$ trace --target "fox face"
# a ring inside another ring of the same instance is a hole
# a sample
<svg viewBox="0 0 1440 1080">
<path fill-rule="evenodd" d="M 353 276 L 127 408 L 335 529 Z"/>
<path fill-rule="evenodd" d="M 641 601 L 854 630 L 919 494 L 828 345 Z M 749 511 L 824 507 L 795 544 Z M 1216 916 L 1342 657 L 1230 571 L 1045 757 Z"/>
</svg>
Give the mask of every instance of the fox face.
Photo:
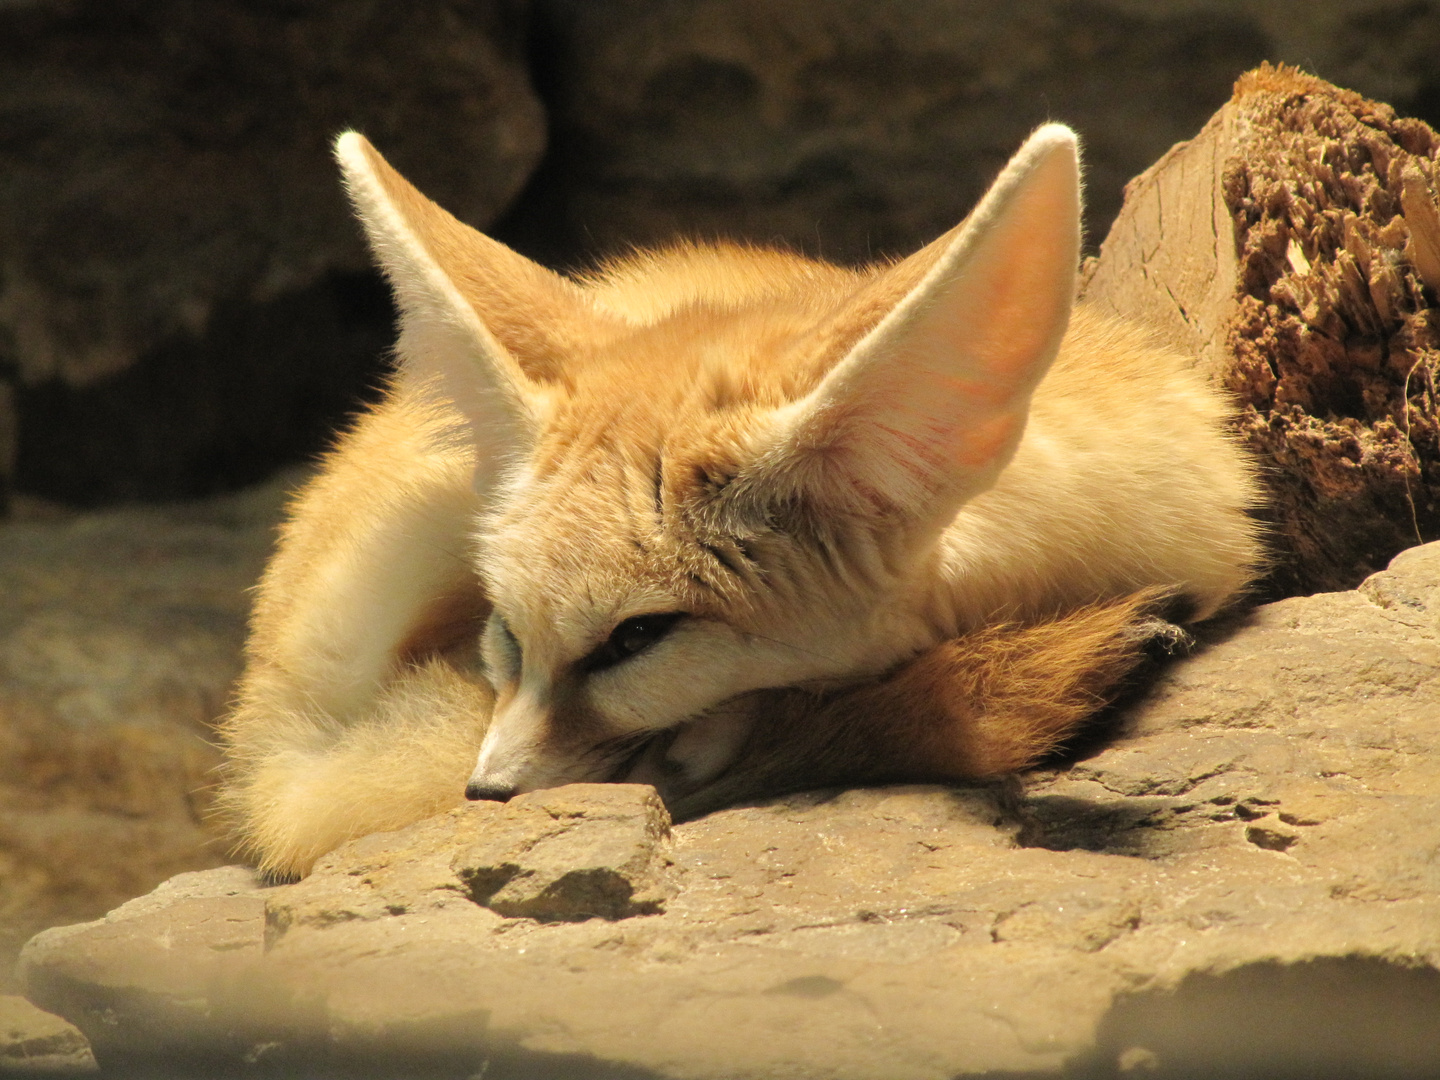
<svg viewBox="0 0 1440 1080">
<path fill-rule="evenodd" d="M 663 765 L 693 783 L 724 768 L 751 720 L 742 702 L 749 691 L 846 680 L 881 672 L 956 631 L 931 595 L 944 532 L 962 506 L 993 486 L 1020 444 L 1033 392 L 1056 355 L 1070 315 L 1079 245 L 1080 192 L 1075 136 L 1052 124 L 1034 134 L 965 223 L 905 261 L 857 272 L 775 252 L 689 246 L 619 261 L 578 282 L 547 271 L 462 224 L 418 193 L 356 133 L 343 135 L 336 147 L 352 198 L 401 308 L 400 378 L 454 412 L 456 437 L 472 448 L 480 512 L 473 523 L 472 560 L 491 608 L 479 646 L 497 701 L 467 794 L 489 799 L 576 780 L 652 777 L 655 739 L 664 739 Z"/>
<path fill-rule="evenodd" d="M 704 372 L 690 371 L 684 400 L 648 401 L 642 388 L 615 411 L 594 407 L 592 395 L 578 394 L 588 414 L 549 417 L 539 451 L 476 528 L 477 566 L 493 608 L 481 641 L 485 668 L 498 693 L 497 707 L 471 790 L 487 797 L 562 782 L 613 778 L 653 734 L 687 724 L 687 736 L 667 758 L 693 781 L 723 764 L 722 742 L 739 734 L 730 711 L 717 721 L 713 708 L 751 690 L 846 677 L 892 662 L 869 647 L 879 599 L 901 576 L 883 565 L 884 549 L 841 534 L 842 522 L 805 507 L 738 506 L 727 492 L 756 453 L 741 437 L 767 409 L 746 408 L 740 419 L 715 409 Z M 606 386 L 635 385 L 631 375 L 599 363 L 587 376 Z M 618 455 L 615 442 L 644 449 Z M 629 340 L 621 350 L 633 358 L 638 343 Z"/>
</svg>

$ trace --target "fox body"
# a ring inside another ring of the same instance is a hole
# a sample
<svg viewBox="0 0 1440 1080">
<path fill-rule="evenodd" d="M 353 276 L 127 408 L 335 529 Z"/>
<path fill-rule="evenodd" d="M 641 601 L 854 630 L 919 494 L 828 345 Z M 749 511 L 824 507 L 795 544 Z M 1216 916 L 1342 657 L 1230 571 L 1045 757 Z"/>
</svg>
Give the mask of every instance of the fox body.
<svg viewBox="0 0 1440 1080">
<path fill-rule="evenodd" d="M 822 736 L 827 721 L 858 732 L 846 753 L 924 775 L 970 775 L 1023 765 L 1085 711 L 1076 703 L 1047 735 L 992 730 L 991 753 L 947 762 L 915 723 L 964 669 L 976 702 L 995 643 L 938 662 L 935 650 L 1006 623 L 1052 627 L 1024 644 L 1036 700 L 1058 697 L 1043 677 L 1046 655 L 1071 691 L 1109 662 L 1063 641 L 1115 640 L 1156 595 L 1182 600 L 1203 619 L 1242 589 L 1256 561 L 1253 470 L 1222 431 L 1226 406 L 1182 358 L 1152 346 L 1138 331 L 1073 308 L 1081 194 L 1074 135 L 1055 124 L 1034 134 L 965 223 L 907 259 L 858 271 L 750 247 L 687 245 L 621 259 L 578 281 L 551 273 L 460 223 L 409 186 L 358 134 L 342 135 L 336 149 L 353 200 L 402 312 L 398 372 L 386 400 L 360 418 L 297 500 L 259 592 L 238 705 L 224 727 L 230 765 L 223 798 L 264 867 L 294 874 L 349 835 L 402 825 L 467 795 L 487 799 L 572 781 L 630 777 L 693 792 L 737 769 L 764 771 L 753 750 L 757 724 L 773 744 L 789 725 Z M 773 696 L 799 686 L 816 703 L 863 683 L 867 704 L 812 706 Z M 898 756 L 885 741 L 903 730 L 916 752 Z"/>
</svg>

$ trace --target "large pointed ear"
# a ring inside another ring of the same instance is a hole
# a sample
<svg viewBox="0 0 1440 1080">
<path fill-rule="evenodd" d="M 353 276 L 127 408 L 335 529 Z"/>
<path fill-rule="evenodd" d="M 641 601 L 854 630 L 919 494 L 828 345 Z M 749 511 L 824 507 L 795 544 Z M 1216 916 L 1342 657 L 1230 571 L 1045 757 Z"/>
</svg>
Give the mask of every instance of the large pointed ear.
<svg viewBox="0 0 1440 1080">
<path fill-rule="evenodd" d="M 586 304 L 577 286 L 459 221 L 423 195 L 390 166 L 364 137 L 354 131 L 339 135 L 334 148 L 350 196 L 378 262 L 391 283 L 401 315 L 401 330 L 397 346 L 402 378 L 432 384 L 468 421 L 478 453 L 476 487 L 483 492 L 490 488 L 502 463 L 524 452 L 531 445 L 548 384 L 563 381 L 565 343 L 573 323 L 584 315 Z"/>
<path fill-rule="evenodd" d="M 1022 434 L 1032 393 L 1054 358 L 1068 324 L 1075 289 L 1080 239 L 1080 183 L 1076 136 L 1069 128 L 1053 123 L 1037 130 L 1009 163 L 968 219 L 952 232 L 886 272 L 862 303 L 874 305 L 875 290 L 911 283 L 877 323 L 837 362 L 809 395 L 783 411 L 758 463 L 757 488 L 804 501 L 900 512 L 929 526 L 946 523 L 963 502 L 990 487 L 1012 456 Z"/>
</svg>

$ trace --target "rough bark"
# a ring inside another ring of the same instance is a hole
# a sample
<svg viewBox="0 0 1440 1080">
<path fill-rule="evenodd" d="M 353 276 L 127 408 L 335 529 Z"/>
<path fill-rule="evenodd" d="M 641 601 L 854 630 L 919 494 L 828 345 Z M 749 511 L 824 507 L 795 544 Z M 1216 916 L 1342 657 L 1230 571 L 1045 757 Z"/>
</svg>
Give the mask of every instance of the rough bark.
<svg viewBox="0 0 1440 1080">
<path fill-rule="evenodd" d="M 1193 140 L 1178 145 L 1128 187 L 1126 202 L 1089 273 L 1084 297 L 1095 305 L 1145 324 L 1198 361 L 1237 397 L 1237 434 L 1259 456 L 1269 489 L 1275 560 L 1267 588 L 1283 595 L 1349 588 L 1405 547 L 1440 535 L 1440 430 L 1437 426 L 1436 370 L 1440 360 L 1440 315 L 1433 306 L 1440 283 L 1440 212 L 1436 202 L 1439 137 L 1422 121 L 1397 117 L 1393 109 L 1289 68 L 1265 66 L 1239 79 L 1232 99 Z"/>
</svg>

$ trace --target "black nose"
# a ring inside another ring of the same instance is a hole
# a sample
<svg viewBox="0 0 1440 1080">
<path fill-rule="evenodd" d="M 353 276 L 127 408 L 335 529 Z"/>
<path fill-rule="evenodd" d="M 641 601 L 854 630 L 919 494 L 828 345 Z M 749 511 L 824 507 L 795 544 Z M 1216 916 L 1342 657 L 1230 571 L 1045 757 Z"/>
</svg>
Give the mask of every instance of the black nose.
<svg viewBox="0 0 1440 1080">
<path fill-rule="evenodd" d="M 465 790 L 465 795 L 468 800 L 477 801 L 492 801 L 507 802 L 515 795 L 513 788 L 497 785 L 486 784 L 478 781 L 470 781 Z"/>
</svg>

